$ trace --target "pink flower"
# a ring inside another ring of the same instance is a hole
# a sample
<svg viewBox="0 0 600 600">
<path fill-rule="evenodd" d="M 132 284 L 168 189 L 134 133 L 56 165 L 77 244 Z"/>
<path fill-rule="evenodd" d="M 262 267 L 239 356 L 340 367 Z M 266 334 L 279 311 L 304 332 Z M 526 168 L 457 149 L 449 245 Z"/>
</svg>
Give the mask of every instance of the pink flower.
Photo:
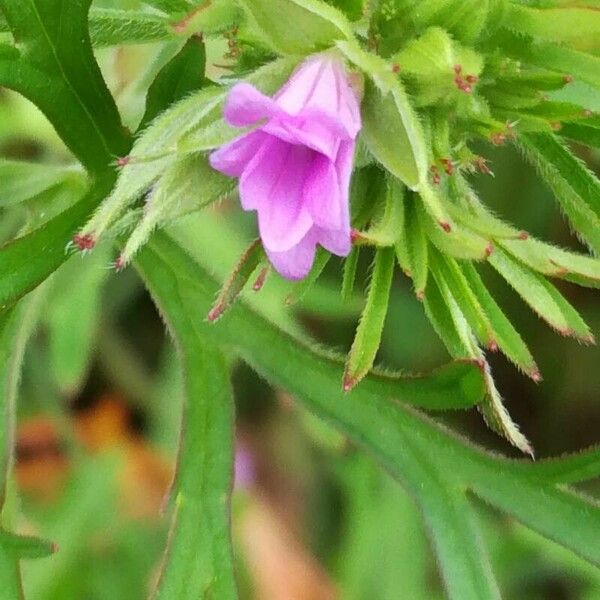
<svg viewBox="0 0 600 600">
<path fill-rule="evenodd" d="M 317 243 L 338 256 L 347 256 L 351 248 L 349 204 L 349 187 L 356 136 L 361 126 L 358 102 L 341 61 L 331 54 L 314 55 L 304 62 L 273 98 L 269 98 L 247 83 L 239 83 L 232 88 L 224 109 L 224 118 L 231 126 L 242 127 L 265 121 L 260 127 L 215 151 L 210 157 L 211 166 L 227 175 L 240 178 L 240 196 L 243 210 L 257 210 L 260 236 L 269 259 L 278 272 L 288 279 L 301 279 L 307 275 L 313 263 Z"/>
</svg>

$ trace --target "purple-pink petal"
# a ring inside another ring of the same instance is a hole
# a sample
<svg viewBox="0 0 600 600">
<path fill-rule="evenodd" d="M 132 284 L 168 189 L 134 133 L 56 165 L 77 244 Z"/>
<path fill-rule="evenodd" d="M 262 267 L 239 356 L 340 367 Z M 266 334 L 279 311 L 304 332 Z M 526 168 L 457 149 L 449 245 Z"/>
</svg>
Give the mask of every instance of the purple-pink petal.
<svg viewBox="0 0 600 600">
<path fill-rule="evenodd" d="M 314 224 L 322 228 L 338 230 L 344 228 L 344 209 L 342 205 L 342 197 L 335 165 L 325 155 L 316 155 L 313 159 L 310 171 L 306 179 L 303 192 L 305 205 L 310 213 Z"/>
<path fill-rule="evenodd" d="M 316 231 L 312 228 L 296 245 L 285 251 L 277 252 L 265 247 L 266 253 L 274 268 L 284 277 L 291 280 L 299 280 L 304 278 L 309 272 L 312 266 L 315 256 L 317 240 Z"/>
<path fill-rule="evenodd" d="M 264 246 L 274 251 L 282 251 L 287 250 L 302 239 L 312 225 L 310 215 L 302 200 L 303 184 L 309 172 L 314 152 L 303 146 L 289 144 L 276 138 L 269 138 L 261 152 L 249 163 L 240 180 L 240 194 L 248 206 L 257 207 L 259 230 Z"/>
<path fill-rule="evenodd" d="M 347 256 L 351 247 L 349 199 L 349 187 L 356 136 L 360 128 L 359 105 L 342 63 L 332 54 L 323 54 L 311 58 L 304 62 L 272 99 L 264 95 L 249 84 L 240 83 L 231 90 L 224 109 L 225 120 L 233 126 L 257 125 L 257 129 L 220 148 L 211 155 L 210 160 L 214 168 L 230 176 L 240 177 L 240 198 L 244 210 L 257 210 L 259 232 L 266 252 L 276 270 L 286 278 L 301 279 L 307 275 L 313 263 L 317 244 L 340 256 Z"/>
<path fill-rule="evenodd" d="M 262 119 L 275 117 L 283 112 L 271 98 L 263 94 L 250 84 L 244 83 L 238 83 L 231 90 L 228 95 L 223 111 L 224 118 L 226 122 L 235 127 L 241 127 L 253 125 Z"/>
<path fill-rule="evenodd" d="M 209 162 L 213 168 L 231 177 L 240 177 L 251 159 L 256 156 L 264 142 L 268 139 L 267 135 L 261 131 L 256 131 L 241 137 L 223 146 L 211 154 L 209 158 Z"/>
</svg>

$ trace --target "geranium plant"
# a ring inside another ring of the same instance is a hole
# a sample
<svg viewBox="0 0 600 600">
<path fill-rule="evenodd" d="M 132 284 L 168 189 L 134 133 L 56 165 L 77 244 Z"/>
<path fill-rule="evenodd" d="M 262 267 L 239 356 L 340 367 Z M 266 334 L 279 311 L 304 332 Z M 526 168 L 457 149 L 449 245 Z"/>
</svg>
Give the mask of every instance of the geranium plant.
<svg viewBox="0 0 600 600">
<path fill-rule="evenodd" d="M 241 360 L 370 455 L 408 491 L 422 513 L 448 597 L 461 600 L 499 598 L 500 592 L 481 541 L 475 497 L 595 564 L 600 563 L 600 510 L 596 502 L 567 486 L 599 476 L 598 450 L 535 462 L 533 446 L 506 410 L 487 357 L 502 352 L 523 375 L 543 386 L 542 375 L 524 339 L 491 292 L 482 273 L 493 269 L 557 334 L 593 345 L 594 333 L 554 283 L 600 287 L 600 181 L 583 159 L 582 149 L 600 149 L 600 118 L 593 110 L 600 96 L 600 11 L 596 1 L 537 0 L 146 0 L 133 7 L 90 5 L 92 0 L 0 0 L 0 85 L 20 93 L 42 111 L 80 166 L 41 169 L 37 163 L 0 162 L 0 217 L 15 224 L 0 251 L 0 398 L 4 415 L 0 435 L 4 488 L 9 480 L 20 367 L 28 338 L 42 319 L 52 273 L 76 262 L 75 291 L 83 297 L 101 281 L 99 261 L 119 272 L 133 268 L 140 275 L 177 346 L 186 394 L 178 472 L 171 494 L 174 522 L 153 598 L 237 598 L 230 534 L 233 404 L 229 382 L 234 357 Z M 566 250 L 498 217 L 480 198 L 473 174 L 493 178 L 494 164 L 485 155 L 495 146 L 512 146 L 537 170 L 579 243 L 579 250 Z M 426 375 L 395 374 L 375 366 L 394 277 L 405 277 L 453 361 Z M 364 288 L 364 306 L 347 356 L 317 347 L 289 315 L 318 282 L 331 260 L 340 263 L 339 311 Z M 134 131 L 127 130 L 97 63 L 94 49 L 151 42 L 163 48 L 147 80 Z M 207 210 L 225 200 L 253 214 L 257 235 L 223 279 L 213 271 L 216 250 L 197 228 Z M 477 447 L 442 424 L 435 413 L 476 406 L 489 426 L 524 454 L 511 460 Z M 9 599 L 21 596 L 19 562 L 50 553 L 51 544 L 13 532 L 6 519 L 0 532 L 0 587 Z M 67 375 L 74 386 L 83 377 L 88 350 L 83 346 Z M 59 184 L 64 193 L 22 208 L 34 196 Z M 273 279 L 280 292 L 276 311 L 268 287 Z M 372 264 L 365 282 L 358 264 L 365 260 Z"/>
</svg>

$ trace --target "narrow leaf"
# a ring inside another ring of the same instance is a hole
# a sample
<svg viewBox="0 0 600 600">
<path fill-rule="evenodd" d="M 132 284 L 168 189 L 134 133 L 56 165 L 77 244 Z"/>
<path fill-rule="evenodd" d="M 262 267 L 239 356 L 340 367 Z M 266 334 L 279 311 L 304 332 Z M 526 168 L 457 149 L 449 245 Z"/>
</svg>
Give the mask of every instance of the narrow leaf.
<svg viewBox="0 0 600 600">
<path fill-rule="evenodd" d="M 341 294 L 344 302 L 349 302 L 352 297 L 353 297 L 356 277 L 356 272 L 361 249 L 355 245 L 346 259 L 345 259 L 343 267 L 343 274 Z"/>
<path fill-rule="evenodd" d="M 494 351 L 497 347 L 497 342 L 490 322 L 476 295 L 471 288 L 467 280 L 456 261 L 450 257 L 445 256 L 434 250 L 431 253 L 431 268 L 436 280 L 444 282 L 448 286 L 468 323 L 481 344 Z"/>
<path fill-rule="evenodd" d="M 541 377 L 537 366 L 529 350 L 519 334 L 510 321 L 499 307 L 481 279 L 475 267 L 472 263 L 466 261 L 461 264 L 462 270 L 472 290 L 486 314 L 494 330 L 494 336 L 499 348 L 515 365 L 537 382 Z"/>
<path fill-rule="evenodd" d="M 593 342 L 593 337 L 588 327 L 576 311 L 556 289 L 545 278 L 534 273 L 503 250 L 499 248 L 490 257 L 489 262 L 502 276 L 507 282 L 539 316 L 545 320 L 562 335 L 575 337 L 587 343 Z"/>
<path fill-rule="evenodd" d="M 375 260 L 368 291 L 367 298 L 347 361 L 343 381 L 343 387 L 345 391 L 351 390 L 367 373 L 373 365 L 379 347 L 388 305 L 395 263 L 394 250 L 390 248 L 376 250 Z"/>
<path fill-rule="evenodd" d="M 160 71 L 148 89 L 146 100 L 146 109 L 138 129 L 142 130 L 161 112 L 177 101 L 194 91 L 201 89 L 205 83 L 205 72 L 206 56 L 204 44 L 200 38 L 192 37 L 186 43 L 176 56 L 171 59 Z"/>
<path fill-rule="evenodd" d="M 529 160 L 535 165 L 543 179 L 551 189 L 578 236 L 596 253 L 600 253 L 600 182 L 590 172 L 555 136 L 543 134 L 528 134 L 519 136 L 519 145 Z"/>
<path fill-rule="evenodd" d="M 226 310 L 230 307 L 240 294 L 250 277 L 265 258 L 265 253 L 259 238 L 251 243 L 243 254 L 227 282 L 225 282 L 213 306 L 207 314 L 207 319 L 212 322 L 220 318 Z"/>
</svg>

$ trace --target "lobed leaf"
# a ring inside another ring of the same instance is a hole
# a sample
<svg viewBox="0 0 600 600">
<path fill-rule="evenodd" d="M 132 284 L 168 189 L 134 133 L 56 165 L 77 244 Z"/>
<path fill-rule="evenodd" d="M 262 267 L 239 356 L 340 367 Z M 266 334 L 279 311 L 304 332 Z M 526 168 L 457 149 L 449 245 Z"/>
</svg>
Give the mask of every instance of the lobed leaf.
<svg viewBox="0 0 600 600">
<path fill-rule="evenodd" d="M 600 544 L 595 533 L 600 516 L 600 507 L 587 499 L 551 482 L 540 483 L 538 466 L 485 453 L 424 416 L 391 399 L 417 400 L 426 378 L 410 388 L 405 386 L 409 380 L 396 380 L 390 388 L 384 390 L 374 375 L 368 375 L 354 391 L 344 395 L 339 386 L 342 365 L 298 343 L 289 343 L 291 338 L 239 302 L 218 325 L 205 329 L 213 342 L 232 348 L 272 383 L 289 391 L 307 408 L 332 424 L 369 452 L 407 488 L 424 511 L 426 522 L 441 535 L 448 531 L 447 543 L 461 539 L 460 551 L 452 551 L 453 546 L 437 544 L 443 576 L 455 598 L 478 597 L 495 590 L 489 567 L 465 493 L 468 489 L 536 531 L 585 557 L 596 564 L 600 564 Z M 209 276 L 166 235 L 157 235 L 140 256 L 139 264 L 144 277 L 156 295 L 159 285 L 162 293 L 174 298 L 173 290 L 178 289 L 183 311 L 203 311 L 208 307 L 216 288 Z M 463 534 L 453 533 L 454 524 L 461 516 L 450 516 L 444 509 L 449 506 L 460 507 L 459 513 L 472 525 L 457 525 Z M 464 363 L 463 368 L 477 377 L 479 394 L 482 388 L 481 373 L 477 367 Z M 452 489 L 460 500 L 458 504 L 448 496 Z M 457 395 L 448 389 L 446 399 Z M 437 388 L 432 382 L 429 394 Z M 298 378 L 299 371 L 308 376 Z"/>
</svg>

